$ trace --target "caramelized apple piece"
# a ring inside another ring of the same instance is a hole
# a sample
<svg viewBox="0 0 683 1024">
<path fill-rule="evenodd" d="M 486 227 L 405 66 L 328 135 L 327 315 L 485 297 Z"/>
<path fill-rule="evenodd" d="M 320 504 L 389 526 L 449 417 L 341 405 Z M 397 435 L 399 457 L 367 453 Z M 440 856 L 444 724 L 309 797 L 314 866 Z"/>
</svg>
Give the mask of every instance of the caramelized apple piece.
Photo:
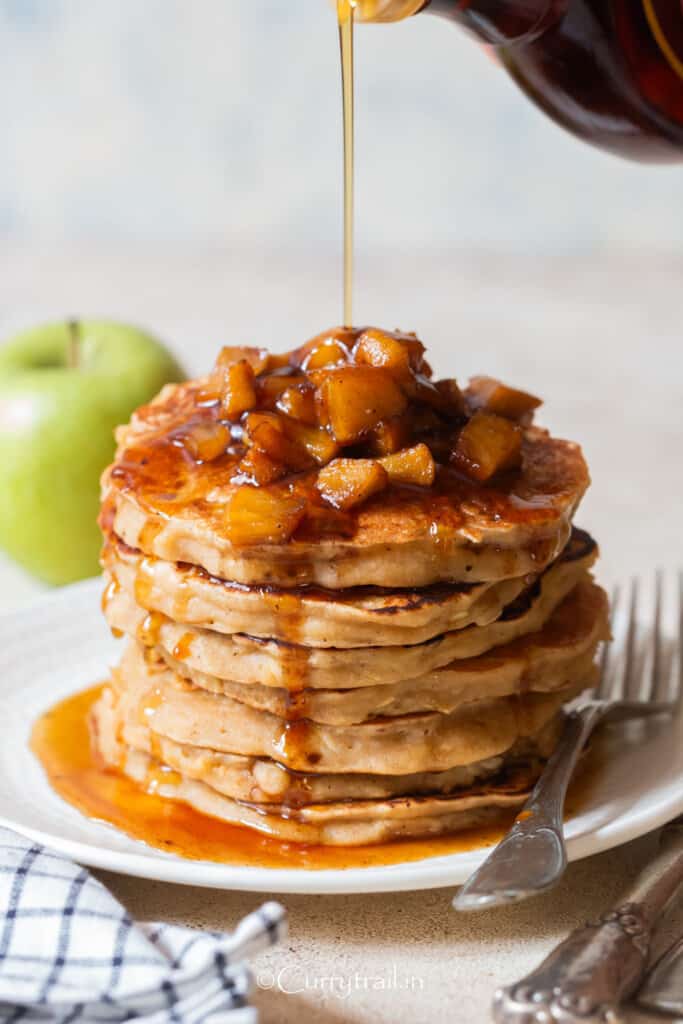
<svg viewBox="0 0 683 1024">
<path fill-rule="evenodd" d="M 303 384 L 286 388 L 280 395 L 276 403 L 276 408 L 288 416 L 303 423 L 310 425 L 317 425 L 317 413 L 314 388 L 308 384 Z"/>
<path fill-rule="evenodd" d="M 425 348 L 415 335 L 384 331 L 377 328 L 369 327 L 363 330 L 353 350 L 354 359 L 357 365 L 363 364 L 384 367 L 390 370 L 400 377 L 405 376 L 410 372 L 431 372 L 424 359 Z"/>
<path fill-rule="evenodd" d="M 257 400 L 254 384 L 254 372 L 250 364 L 245 359 L 214 371 L 214 378 L 219 374 L 223 375 L 219 390 L 222 413 L 229 420 L 237 420 L 243 413 L 255 408 Z"/>
<path fill-rule="evenodd" d="M 234 493 L 225 508 L 225 530 L 229 541 L 236 546 L 285 542 L 295 531 L 305 515 L 306 504 L 304 500 L 291 494 L 261 487 L 240 486 Z"/>
<path fill-rule="evenodd" d="M 521 450 L 522 434 L 519 426 L 502 417 L 488 412 L 477 411 L 460 432 L 451 460 L 456 468 L 477 481 L 483 482 L 487 481 L 500 472 L 517 468 L 521 465 Z"/>
<path fill-rule="evenodd" d="M 327 339 L 318 346 L 310 351 L 305 357 L 301 365 L 307 371 L 343 364 L 348 361 L 349 352 L 345 345 L 339 341 L 334 339 Z"/>
<path fill-rule="evenodd" d="M 290 352 L 286 352 L 282 353 L 270 353 L 269 356 L 267 368 L 268 372 L 271 372 L 287 368 L 294 369 L 294 364 L 291 359 L 292 353 Z"/>
<path fill-rule="evenodd" d="M 367 365 L 386 368 L 399 380 L 409 379 L 413 372 L 410 361 L 410 352 L 407 345 L 391 335 L 374 328 L 369 328 L 362 333 L 354 349 L 354 358 L 357 365 Z"/>
<path fill-rule="evenodd" d="M 493 378 L 482 376 L 471 378 L 466 392 L 467 400 L 471 409 L 476 410 L 481 409 L 515 421 L 524 421 L 529 422 L 534 410 L 541 405 L 542 401 L 533 395 L 510 387 Z"/>
<path fill-rule="evenodd" d="M 379 456 L 390 455 L 409 445 L 410 441 L 410 427 L 405 417 L 391 419 L 380 423 L 372 430 L 368 437 L 368 443 L 371 454 Z"/>
<path fill-rule="evenodd" d="M 418 486 L 429 487 L 434 483 L 436 468 L 431 451 L 424 443 L 414 446 L 384 457 L 378 460 L 386 471 L 391 482 L 411 484 Z"/>
<path fill-rule="evenodd" d="M 193 424 L 180 435 L 183 445 L 190 453 L 197 462 L 210 462 L 224 454 L 231 440 L 229 430 L 224 424 L 216 422 Z"/>
<path fill-rule="evenodd" d="M 445 424 L 442 418 L 432 409 L 426 406 L 412 406 L 406 415 L 408 419 L 410 428 L 411 438 L 421 438 L 444 430 Z"/>
<path fill-rule="evenodd" d="M 283 393 L 290 389 L 305 385 L 307 380 L 304 375 L 296 373 L 279 372 L 268 374 L 257 379 L 255 385 L 259 408 L 274 409 Z"/>
<path fill-rule="evenodd" d="M 271 357 L 266 349 L 253 347 L 235 347 L 225 346 L 221 350 L 215 362 L 216 369 L 222 369 L 243 360 L 249 363 L 255 375 L 263 373 L 270 368 Z"/>
<path fill-rule="evenodd" d="M 385 369 L 368 366 L 354 366 L 316 373 L 316 382 L 320 381 L 319 388 L 322 407 L 328 419 L 333 436 L 342 444 L 353 443 L 384 420 L 402 414 L 408 401 L 392 374 Z"/>
<path fill-rule="evenodd" d="M 464 418 L 466 414 L 465 398 L 455 379 L 451 378 L 447 378 L 435 382 L 435 386 L 447 404 L 449 412 L 449 416 L 453 418 Z"/>
<path fill-rule="evenodd" d="M 355 333 L 353 329 L 341 327 L 336 327 L 320 333 L 289 354 L 289 361 L 292 366 L 303 368 L 307 370 L 320 368 L 331 365 L 330 359 L 340 360 L 348 363 L 350 356 L 350 352 L 355 340 Z M 313 353 L 320 353 L 314 360 L 318 365 L 312 365 L 309 361 Z"/>
<path fill-rule="evenodd" d="M 433 382 L 421 374 L 413 374 L 410 379 L 402 382 L 403 390 L 414 403 L 423 405 L 437 413 L 443 418 L 451 419 L 460 417 L 454 411 L 452 403 L 452 395 L 445 393 Z"/>
<path fill-rule="evenodd" d="M 343 511 L 362 503 L 374 494 L 384 489 L 388 480 L 387 471 L 375 460 L 339 458 L 334 460 L 319 472 L 316 486 L 323 499 L 334 507 Z"/>
<path fill-rule="evenodd" d="M 339 445 L 326 429 L 319 427 L 311 426 L 292 420 L 285 420 L 283 425 L 287 437 L 298 446 L 306 451 L 313 460 L 319 465 L 326 465 L 339 453 Z"/>
<path fill-rule="evenodd" d="M 270 412 L 250 412 L 246 418 L 244 425 L 244 440 L 251 446 L 256 447 L 276 463 L 280 463 L 289 469 L 299 471 L 311 467 L 315 461 L 305 448 L 298 444 L 287 436 L 286 426 L 281 416 Z"/>
<path fill-rule="evenodd" d="M 288 471 L 285 465 L 275 461 L 258 448 L 254 447 L 248 450 L 238 463 L 236 477 L 241 478 L 240 482 L 247 481 L 259 486 L 265 486 L 276 481 L 284 476 Z"/>
</svg>

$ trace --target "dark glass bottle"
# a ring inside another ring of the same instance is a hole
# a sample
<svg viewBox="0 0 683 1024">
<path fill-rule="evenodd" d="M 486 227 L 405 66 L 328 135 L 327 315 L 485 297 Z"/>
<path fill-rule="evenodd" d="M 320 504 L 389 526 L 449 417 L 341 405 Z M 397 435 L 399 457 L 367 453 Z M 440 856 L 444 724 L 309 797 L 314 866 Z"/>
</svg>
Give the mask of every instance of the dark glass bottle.
<svg viewBox="0 0 683 1024">
<path fill-rule="evenodd" d="M 626 157 L 644 161 L 683 161 L 683 0 L 427 0 L 358 0 L 358 11 L 362 20 L 391 20 L 422 11 L 442 15 L 471 31 L 475 36 L 496 48 L 497 57 L 527 96 L 557 122 L 586 141 Z"/>
</svg>

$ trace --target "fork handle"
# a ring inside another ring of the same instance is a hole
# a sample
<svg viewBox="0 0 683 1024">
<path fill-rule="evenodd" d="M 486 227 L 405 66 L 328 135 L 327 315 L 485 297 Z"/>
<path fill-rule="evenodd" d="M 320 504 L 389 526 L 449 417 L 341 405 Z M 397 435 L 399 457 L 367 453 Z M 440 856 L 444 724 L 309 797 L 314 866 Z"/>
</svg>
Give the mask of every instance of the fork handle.
<svg viewBox="0 0 683 1024">
<path fill-rule="evenodd" d="M 683 818 L 664 829 L 660 851 L 639 876 L 622 902 L 595 922 L 577 929 L 554 950 L 539 967 L 521 981 L 497 992 L 493 1004 L 493 1019 L 499 1024 L 530 1024 L 534 1021 L 557 1022 L 563 1024 L 605 1024 L 622 1020 L 617 1009 L 638 988 L 647 965 L 653 931 L 663 911 L 683 882 Z"/>
<path fill-rule="evenodd" d="M 563 835 L 563 812 L 566 793 L 579 756 L 590 735 L 605 715 L 605 704 L 590 703 L 572 712 L 568 716 L 560 742 L 509 833 L 496 847 L 484 863 L 470 878 L 460 890 L 452 903 L 457 910 L 481 909 L 522 899 L 552 887 L 564 873 L 568 863 Z"/>
</svg>

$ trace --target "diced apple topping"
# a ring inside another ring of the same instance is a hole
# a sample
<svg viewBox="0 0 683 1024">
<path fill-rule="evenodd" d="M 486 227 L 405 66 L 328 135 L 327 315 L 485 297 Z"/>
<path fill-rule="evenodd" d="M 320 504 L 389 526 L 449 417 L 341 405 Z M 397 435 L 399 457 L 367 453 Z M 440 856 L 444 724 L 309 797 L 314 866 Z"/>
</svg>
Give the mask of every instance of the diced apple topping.
<svg viewBox="0 0 683 1024">
<path fill-rule="evenodd" d="M 226 346 L 221 349 L 215 364 L 216 369 L 222 369 L 241 361 L 246 361 L 251 367 L 255 375 L 261 374 L 272 368 L 272 358 L 266 349 L 254 347 L 234 347 Z"/>
<path fill-rule="evenodd" d="M 384 489 L 388 480 L 388 473 L 376 460 L 339 458 L 334 460 L 319 472 L 316 485 L 323 499 L 335 508 L 344 511 L 364 502 L 374 494 Z"/>
<path fill-rule="evenodd" d="M 230 442 L 230 434 L 228 428 L 219 422 L 196 422 L 180 433 L 179 437 L 183 445 L 197 462 L 210 462 L 224 454 Z"/>
<path fill-rule="evenodd" d="M 368 327 L 359 330 L 343 327 L 326 331 L 293 351 L 274 356 L 259 348 L 223 348 L 207 384 L 200 388 L 201 414 L 177 432 L 177 439 L 199 464 L 230 455 L 230 480 L 238 489 L 226 512 L 228 534 L 235 543 L 274 543 L 290 537 L 295 530 L 323 535 L 331 533 L 353 534 L 356 508 L 387 487 L 433 487 L 439 472 L 456 471 L 479 483 L 495 485 L 497 475 L 516 470 L 522 465 L 522 440 L 540 400 L 487 377 L 475 377 L 464 392 L 453 378 L 433 381 L 422 342 L 414 335 Z"/>
<path fill-rule="evenodd" d="M 378 461 L 386 471 L 390 481 L 394 483 L 410 484 L 429 488 L 434 482 L 436 470 L 435 462 L 430 450 L 423 442 L 411 448 L 405 449 L 379 459 Z"/>
<path fill-rule="evenodd" d="M 380 423 L 369 433 L 367 440 L 371 455 L 382 456 L 392 454 L 409 445 L 411 440 L 411 426 L 405 417 L 396 417 Z"/>
<path fill-rule="evenodd" d="M 308 425 L 317 425 L 318 420 L 315 396 L 315 390 L 308 382 L 295 386 L 287 387 L 280 395 L 276 403 L 277 409 L 292 418 Z"/>
<path fill-rule="evenodd" d="M 289 539 L 303 520 L 306 509 L 306 501 L 288 493 L 262 487 L 241 486 L 233 494 L 225 509 L 225 524 L 227 537 L 235 546 L 244 546 L 265 543 L 281 543 Z"/>
<path fill-rule="evenodd" d="M 469 477 L 484 483 L 501 472 L 518 468 L 521 463 L 522 432 L 519 426 L 502 417 L 492 413 L 477 411 L 461 430 L 451 460 L 454 466 Z"/>
<path fill-rule="evenodd" d="M 368 329 L 360 337 L 354 349 L 355 362 L 360 365 L 367 365 L 387 369 L 399 380 L 409 380 L 413 372 L 410 363 L 410 352 L 407 346 L 396 338 L 376 329 Z"/>
<path fill-rule="evenodd" d="M 319 388 L 322 406 L 328 418 L 331 431 L 337 441 L 344 444 L 356 442 L 375 427 L 377 423 L 402 413 L 407 405 L 407 399 L 391 373 L 385 369 L 369 366 L 347 366 L 337 370 L 321 371 L 314 376 L 320 381 Z"/>
<path fill-rule="evenodd" d="M 448 414 L 454 418 L 466 418 L 466 411 L 465 398 L 456 380 L 451 378 L 446 378 L 435 382 L 435 386 L 445 401 Z"/>
<path fill-rule="evenodd" d="M 248 482 L 260 486 L 265 486 L 276 481 L 286 475 L 288 470 L 286 465 L 271 458 L 267 454 L 256 447 L 248 449 L 238 464 L 236 478 L 242 482 Z"/>
<path fill-rule="evenodd" d="M 226 419 L 235 421 L 244 413 L 254 408 L 258 404 L 254 384 L 254 372 L 249 362 L 241 360 L 225 367 L 220 370 L 215 370 L 214 375 L 222 374 L 222 379 L 219 391 L 222 413 Z"/>
<path fill-rule="evenodd" d="M 541 400 L 531 394 L 512 388 L 493 378 L 482 376 L 471 378 L 466 393 L 467 401 L 470 409 L 475 411 L 481 409 L 515 421 L 521 421 L 530 422 L 533 412 L 542 404 Z"/>
<path fill-rule="evenodd" d="M 306 384 L 306 378 L 303 374 L 285 371 L 290 368 L 284 368 L 280 371 L 257 378 L 255 384 L 259 408 L 266 409 L 274 409 L 283 394 L 289 390 Z"/>
<path fill-rule="evenodd" d="M 323 368 L 337 363 L 352 362 L 350 355 L 358 333 L 352 329 L 343 327 L 337 327 L 332 329 L 325 331 L 310 339 L 300 347 L 289 353 L 288 362 L 290 366 L 300 368 L 306 371 Z M 314 355 L 313 365 L 309 362 Z"/>
<path fill-rule="evenodd" d="M 354 359 L 357 364 L 365 364 L 389 369 L 399 378 L 407 379 L 412 373 L 423 373 L 427 367 L 424 358 L 424 345 L 413 335 L 382 331 L 376 328 L 366 328 L 360 335 L 354 349 Z"/>
<path fill-rule="evenodd" d="M 265 412 L 250 412 L 244 422 L 244 439 L 250 445 L 258 449 L 274 461 L 293 471 L 300 471 L 311 467 L 316 461 L 305 448 L 288 437 L 283 419 L 275 413 Z"/>
<path fill-rule="evenodd" d="M 312 349 L 304 359 L 301 365 L 306 371 L 319 369 L 337 365 L 347 362 L 349 353 L 345 345 L 339 341 L 334 339 L 326 339 L 317 347 Z"/>
<path fill-rule="evenodd" d="M 340 446 L 326 429 L 319 427 L 311 426 L 286 418 L 283 422 L 284 430 L 288 438 L 307 452 L 312 459 L 319 465 L 326 465 L 338 454 Z"/>
<path fill-rule="evenodd" d="M 431 409 L 440 416 L 449 420 L 461 418 L 461 414 L 453 404 L 453 396 L 442 388 L 438 388 L 435 383 L 420 374 L 414 374 L 404 389 L 414 403 L 421 403 L 423 407 Z"/>
</svg>

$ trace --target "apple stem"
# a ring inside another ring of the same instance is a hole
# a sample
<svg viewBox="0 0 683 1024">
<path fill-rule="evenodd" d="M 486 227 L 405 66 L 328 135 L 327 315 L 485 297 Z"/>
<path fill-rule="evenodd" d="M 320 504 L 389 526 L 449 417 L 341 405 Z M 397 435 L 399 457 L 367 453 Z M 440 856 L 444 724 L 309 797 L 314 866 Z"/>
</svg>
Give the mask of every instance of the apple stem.
<svg viewBox="0 0 683 1024">
<path fill-rule="evenodd" d="M 67 353 L 67 365 L 69 369 L 78 369 L 80 362 L 80 322 L 77 320 L 70 320 L 67 325 L 69 334 Z"/>
</svg>

